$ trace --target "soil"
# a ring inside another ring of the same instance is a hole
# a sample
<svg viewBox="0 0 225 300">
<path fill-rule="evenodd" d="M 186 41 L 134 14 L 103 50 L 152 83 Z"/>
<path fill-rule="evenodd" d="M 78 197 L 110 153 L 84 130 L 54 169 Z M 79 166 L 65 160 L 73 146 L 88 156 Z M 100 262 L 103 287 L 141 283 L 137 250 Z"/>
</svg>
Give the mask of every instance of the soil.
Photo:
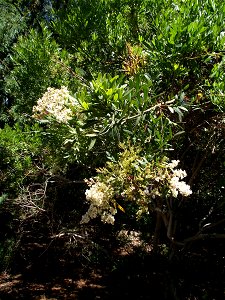
<svg viewBox="0 0 225 300">
<path fill-rule="evenodd" d="M 23 299 L 51 300 L 56 299 L 89 299 L 103 299 L 107 300 L 114 299 L 147 299 L 156 300 L 171 299 L 217 299 L 225 299 L 225 263 L 222 256 L 218 259 L 209 248 L 202 244 L 190 253 L 180 253 L 179 258 L 169 262 L 166 247 L 162 245 L 158 254 L 153 253 L 150 242 L 146 243 L 142 238 L 140 232 L 123 230 L 117 233 L 102 235 L 91 233 L 91 237 L 84 232 L 70 231 L 59 233 L 46 240 L 42 239 L 38 241 L 28 237 L 21 242 L 20 251 L 14 256 L 14 264 L 0 275 L 0 300 Z"/>
</svg>

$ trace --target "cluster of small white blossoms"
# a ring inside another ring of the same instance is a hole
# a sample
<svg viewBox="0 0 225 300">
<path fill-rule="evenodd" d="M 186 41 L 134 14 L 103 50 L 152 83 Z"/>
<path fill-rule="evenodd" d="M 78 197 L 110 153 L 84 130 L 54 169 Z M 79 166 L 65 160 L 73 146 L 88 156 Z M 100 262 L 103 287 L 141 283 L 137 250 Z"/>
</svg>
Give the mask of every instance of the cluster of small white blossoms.
<svg viewBox="0 0 225 300">
<path fill-rule="evenodd" d="M 169 162 L 166 167 L 170 168 L 172 172 L 171 177 L 169 181 L 169 187 L 171 192 L 174 197 L 177 197 L 179 193 L 184 196 L 186 197 L 193 193 L 192 192 L 189 185 L 185 183 L 185 182 L 181 180 L 187 176 L 187 175 L 185 170 L 177 169 L 175 169 L 178 165 L 180 161 L 178 160 L 172 160 L 170 164 Z"/>
<path fill-rule="evenodd" d="M 70 95 L 68 89 L 65 87 L 61 87 L 61 89 L 56 89 L 49 87 L 42 97 L 42 98 L 38 99 L 37 104 L 37 105 L 33 107 L 33 117 L 37 119 L 42 119 L 47 117 L 45 116 L 53 116 L 56 120 L 57 122 L 62 123 L 68 123 L 68 121 L 72 119 L 72 117 L 73 113 L 71 108 L 78 105 L 78 103 L 76 99 L 71 96 Z"/>
<path fill-rule="evenodd" d="M 145 213 L 149 213 L 149 199 L 155 199 L 157 195 L 159 197 L 163 196 L 162 193 L 161 187 L 166 185 L 168 189 L 168 194 L 172 194 L 172 196 L 176 198 L 179 193 L 185 197 L 189 196 L 192 192 L 189 185 L 185 183 L 182 179 L 187 176 L 186 171 L 175 168 L 179 165 L 179 160 L 173 160 L 169 163 L 164 163 L 164 167 L 160 168 L 156 174 L 152 178 L 157 182 L 156 186 L 152 185 L 152 189 L 149 189 L 149 187 L 141 186 L 144 188 L 143 193 L 141 187 L 137 197 L 138 192 L 136 188 L 132 185 L 127 186 L 121 194 L 125 198 L 128 200 L 131 199 L 135 199 L 140 208 L 137 213 L 137 218 L 141 217 Z M 100 216 L 102 221 L 105 223 L 114 224 L 115 219 L 114 217 L 117 212 L 117 209 L 113 207 L 113 198 L 115 194 L 114 186 L 113 182 L 107 184 L 103 182 L 97 180 L 89 179 L 87 182 L 90 188 L 85 191 L 86 199 L 90 202 L 90 206 L 86 214 L 82 216 L 81 224 L 88 223 L 92 219 Z"/>
<path fill-rule="evenodd" d="M 117 212 L 117 210 L 111 206 L 110 207 L 109 201 L 112 197 L 112 190 L 104 184 L 105 183 L 99 182 L 93 183 L 93 181 L 88 181 L 90 182 L 88 183 L 93 185 L 85 192 L 86 198 L 89 202 L 91 202 L 90 206 L 87 212 L 84 214 L 80 223 L 82 224 L 87 223 L 92 219 L 98 217 L 96 216 L 101 216 L 101 221 L 105 223 L 114 224 L 115 219 L 114 216 Z"/>
</svg>

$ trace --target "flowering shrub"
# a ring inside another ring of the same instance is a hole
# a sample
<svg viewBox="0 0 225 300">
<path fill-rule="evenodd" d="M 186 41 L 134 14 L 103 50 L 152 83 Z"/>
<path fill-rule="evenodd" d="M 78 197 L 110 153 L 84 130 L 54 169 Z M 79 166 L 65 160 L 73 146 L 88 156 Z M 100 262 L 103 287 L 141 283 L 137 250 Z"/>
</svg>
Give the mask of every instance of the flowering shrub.
<svg viewBox="0 0 225 300">
<path fill-rule="evenodd" d="M 179 194 L 185 197 L 189 196 L 192 192 L 190 188 L 182 179 L 187 176 L 186 171 L 177 168 L 179 160 L 172 160 L 170 163 L 165 157 L 159 161 L 150 160 L 140 155 L 141 149 L 135 148 L 129 145 L 129 147 L 122 145 L 123 151 L 119 156 L 118 161 L 113 161 L 107 162 L 106 168 L 98 169 L 98 175 L 93 179 L 86 180 L 90 188 L 86 192 L 86 199 L 90 202 L 90 206 L 87 212 L 82 218 L 81 223 L 86 223 L 100 215 L 103 222 L 113 224 L 115 220 L 114 217 L 118 209 L 125 211 L 125 206 L 126 202 L 132 202 L 138 205 L 138 209 L 136 215 L 138 219 L 144 214 L 161 208 L 162 204 L 167 205 L 168 198 L 177 198 Z"/>
<path fill-rule="evenodd" d="M 49 87 L 42 97 L 37 101 L 37 105 L 33 107 L 34 117 L 34 118 L 39 119 L 44 119 L 49 116 L 54 118 L 57 122 L 62 123 L 68 123 L 68 121 L 72 119 L 73 115 L 73 108 L 78 106 L 78 103 L 76 99 L 71 96 L 70 96 L 69 92 L 66 87 L 61 87 L 61 89 L 56 89 Z"/>
</svg>

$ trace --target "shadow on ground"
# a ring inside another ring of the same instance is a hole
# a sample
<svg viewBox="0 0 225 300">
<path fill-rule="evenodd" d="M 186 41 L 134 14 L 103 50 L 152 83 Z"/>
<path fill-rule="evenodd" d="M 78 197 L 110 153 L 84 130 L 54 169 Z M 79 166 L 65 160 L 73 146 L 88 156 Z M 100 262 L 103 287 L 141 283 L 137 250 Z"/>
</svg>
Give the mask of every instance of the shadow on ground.
<svg viewBox="0 0 225 300">
<path fill-rule="evenodd" d="M 15 264 L 10 271 L 3 272 L 0 277 L 0 300 L 23 299 L 37 299 L 41 300 L 48 299 L 77 299 L 82 300 L 101 299 L 105 300 L 118 299 L 147 299 L 156 300 L 185 299 L 189 300 L 204 299 L 225 299 L 225 277 L 224 262 L 208 250 L 203 253 L 204 245 L 196 249 L 195 253 L 180 255 L 179 259 L 169 262 L 166 256 L 161 254 L 156 255 L 152 253 L 151 249 L 144 249 L 143 245 L 139 244 L 138 239 L 120 244 L 113 243 L 113 238 L 99 240 L 98 244 L 92 241 L 87 242 L 86 240 L 76 242 L 74 248 L 70 238 L 70 248 L 68 244 L 68 236 L 62 235 L 47 243 L 32 243 L 25 240 L 21 251 L 15 259 Z M 222 243 L 216 247 L 222 247 Z"/>
</svg>

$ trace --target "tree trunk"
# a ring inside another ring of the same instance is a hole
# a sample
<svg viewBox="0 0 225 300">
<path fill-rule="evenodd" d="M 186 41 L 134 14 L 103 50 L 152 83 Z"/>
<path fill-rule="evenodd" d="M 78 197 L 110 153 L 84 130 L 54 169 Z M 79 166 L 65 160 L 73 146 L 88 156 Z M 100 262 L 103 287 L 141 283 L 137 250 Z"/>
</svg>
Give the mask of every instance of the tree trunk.
<svg viewBox="0 0 225 300">
<path fill-rule="evenodd" d="M 154 234 L 153 243 L 153 251 L 156 252 L 157 252 L 159 243 L 159 238 L 162 225 L 162 220 L 163 222 L 161 214 L 159 211 L 156 211 L 156 222 Z"/>
</svg>

